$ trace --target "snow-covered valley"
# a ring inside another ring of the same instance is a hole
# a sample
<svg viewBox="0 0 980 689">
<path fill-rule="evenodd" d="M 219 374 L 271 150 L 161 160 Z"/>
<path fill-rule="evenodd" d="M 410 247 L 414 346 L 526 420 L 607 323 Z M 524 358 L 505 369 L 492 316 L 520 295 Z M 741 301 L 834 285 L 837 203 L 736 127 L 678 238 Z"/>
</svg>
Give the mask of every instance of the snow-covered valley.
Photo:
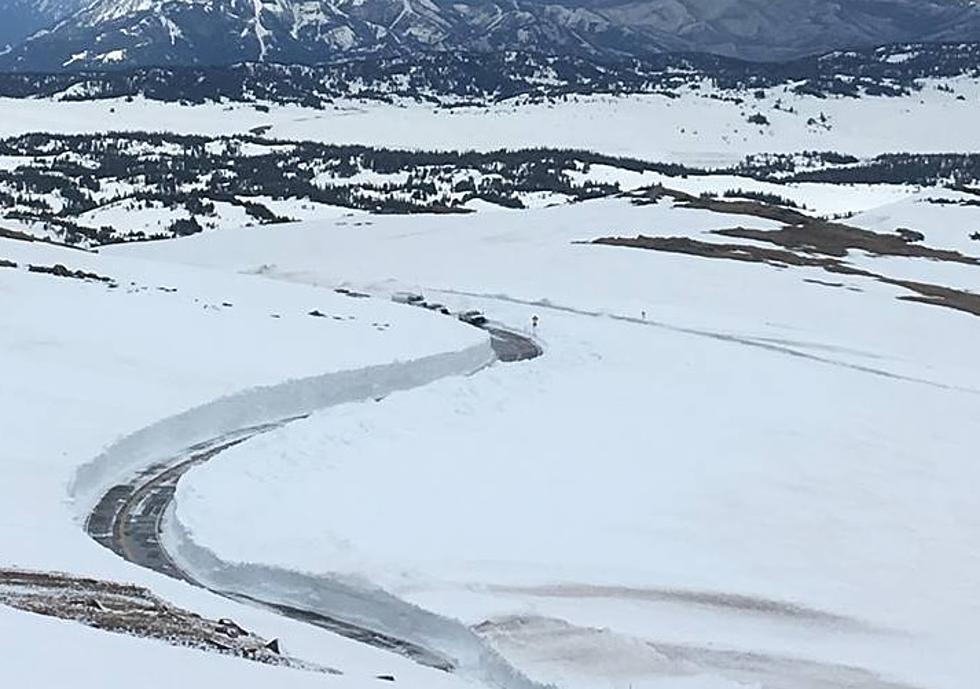
<svg viewBox="0 0 980 689">
<path fill-rule="evenodd" d="M 341 99 L 320 109 L 270 103 L 211 103 L 183 106 L 139 98 L 99 100 L 33 99 L 0 98 L 0 115 L 5 136 L 34 132 L 77 133 L 116 131 L 158 131 L 210 135 L 244 134 L 259 127 L 268 138 L 426 150 L 486 151 L 537 147 L 583 149 L 650 160 L 719 168 L 739 162 L 746 154 L 764 152 L 837 151 L 863 157 L 889 152 L 972 152 L 980 149 L 980 135 L 973 125 L 980 97 L 980 79 L 965 77 L 920 80 L 920 89 L 905 95 L 873 97 L 826 96 L 797 93 L 785 85 L 752 91 L 721 89 L 706 81 L 689 83 L 667 94 L 569 95 L 531 103 L 522 98 L 494 103 L 445 107 L 403 98 L 391 103 L 362 99 Z M 769 124 L 750 123 L 750 116 L 763 115 Z"/>
<path fill-rule="evenodd" d="M 598 97 L 470 109 L 346 102 L 328 110 L 125 102 L 0 101 L 0 136 L 141 131 L 265 138 L 242 143 L 244 158 L 307 141 L 431 151 L 563 148 L 727 171 L 678 175 L 625 163 L 572 162 L 554 178 L 603 193 L 572 198 L 509 176 L 519 209 L 467 196 L 451 175 L 355 170 L 329 179 L 386 191 L 415 174 L 469 212 L 386 215 L 304 199 L 241 195 L 216 206 L 212 225 L 191 237 L 81 249 L 49 244 L 66 238 L 14 217 L 0 224 L 0 368 L 4 479 L 0 486 L 0 565 L 137 583 L 181 607 L 281 641 L 289 657 L 339 670 L 339 676 L 280 668 L 91 629 L 0 607 L 1 679 L 35 676 L 38 685 L 127 686 L 168 687 L 230 681 L 243 686 L 396 683 L 410 687 L 554 685 L 559 688 L 972 689 L 978 676 L 980 530 L 973 445 L 980 430 L 980 240 L 976 190 L 920 183 L 783 182 L 737 174 L 747 155 L 822 150 L 868 159 L 892 152 L 957 153 L 980 151 L 972 126 L 980 90 L 966 82 L 899 98 L 823 99 L 772 94 L 740 104 L 706 98 Z M 186 470 L 161 521 L 160 546 L 203 590 L 125 561 L 87 537 L 85 521 L 106 492 L 154 465 L 242 429 L 285 420 Z M 449 658 L 449 673 L 247 603 L 261 594 L 291 605 L 323 605 L 337 617 Z M 166 206 L 127 206 L 122 177 L 94 192 L 91 227 L 150 229 L 189 215 Z M 543 356 L 519 363 L 494 362 L 489 334 L 454 317 L 472 310 L 542 345 Z M 4 151 L 1 168 L 96 169 L 98 155 L 44 159 L 32 151 Z M 246 199 L 290 220 L 255 228 Z M 35 205 L 14 176 L 7 178 L 21 211 Z M 401 303 L 413 293 L 451 313 Z M 325 593 L 335 589 L 360 602 L 346 609 Z M 771 123 L 750 126 L 745 118 L 762 111 Z M 165 142 L 144 157 L 167 156 Z"/>
</svg>

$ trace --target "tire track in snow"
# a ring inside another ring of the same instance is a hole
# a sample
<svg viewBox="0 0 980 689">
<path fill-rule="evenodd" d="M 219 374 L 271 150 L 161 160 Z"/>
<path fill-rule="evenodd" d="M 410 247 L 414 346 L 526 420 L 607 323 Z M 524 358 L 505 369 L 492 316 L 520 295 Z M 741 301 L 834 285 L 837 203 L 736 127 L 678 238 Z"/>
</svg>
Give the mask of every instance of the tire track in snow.
<svg viewBox="0 0 980 689">
<path fill-rule="evenodd" d="M 620 686 L 626 685 L 630 676 L 645 677 L 684 678 L 704 675 L 725 680 L 724 686 L 740 686 L 762 689 L 915 689 L 913 685 L 888 679 L 862 667 L 766 651 L 746 651 L 707 645 L 650 641 L 606 629 L 573 624 L 561 619 L 531 615 L 517 615 L 488 620 L 477 627 L 478 631 L 498 649 L 531 665 L 544 665 L 545 673 L 557 665 L 560 674 L 591 675 L 597 667 L 610 675 L 619 676 Z"/>
<path fill-rule="evenodd" d="M 923 378 L 901 374 L 875 367 L 849 362 L 796 349 L 775 338 L 754 338 L 716 331 L 672 325 L 666 322 L 598 311 L 592 311 L 553 303 L 548 299 L 529 300 L 498 294 L 491 294 L 441 289 L 435 292 L 503 302 L 595 318 L 606 318 L 635 325 L 644 326 L 751 347 L 823 364 L 852 370 L 870 375 L 952 391 L 980 395 L 980 389 L 950 384 Z M 827 345 L 811 345 L 815 349 L 830 349 Z M 805 343 L 793 343 L 799 346 L 810 346 Z"/>
<path fill-rule="evenodd" d="M 494 585 L 485 587 L 487 591 L 494 593 L 517 594 L 534 597 L 576 599 L 603 598 L 617 600 L 632 600 L 644 602 L 661 602 L 694 605 L 717 610 L 791 620 L 807 624 L 820 624 L 840 629 L 868 630 L 865 624 L 852 618 L 786 601 L 742 594 L 670 588 L 643 588 L 623 586 L 579 584 L 554 584 L 546 586 L 534 586 Z"/>
</svg>

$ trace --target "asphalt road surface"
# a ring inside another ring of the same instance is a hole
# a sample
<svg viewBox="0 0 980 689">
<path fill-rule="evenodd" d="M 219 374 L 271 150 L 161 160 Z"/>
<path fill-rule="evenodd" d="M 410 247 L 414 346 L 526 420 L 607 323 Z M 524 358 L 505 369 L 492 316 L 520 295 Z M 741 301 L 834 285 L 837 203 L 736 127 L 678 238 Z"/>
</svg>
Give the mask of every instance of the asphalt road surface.
<svg viewBox="0 0 980 689">
<path fill-rule="evenodd" d="M 488 324 L 480 327 L 488 332 L 491 337 L 491 344 L 498 359 L 503 362 L 518 362 L 533 359 L 542 355 L 543 350 L 532 338 L 494 325 Z"/>
</svg>

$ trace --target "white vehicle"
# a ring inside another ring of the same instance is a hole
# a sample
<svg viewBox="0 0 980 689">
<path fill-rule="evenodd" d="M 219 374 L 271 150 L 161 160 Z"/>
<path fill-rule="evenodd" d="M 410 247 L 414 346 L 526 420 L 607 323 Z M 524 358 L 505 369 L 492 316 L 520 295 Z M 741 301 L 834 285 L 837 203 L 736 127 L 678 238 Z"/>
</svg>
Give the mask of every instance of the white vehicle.
<svg viewBox="0 0 980 689">
<path fill-rule="evenodd" d="M 458 319 L 469 324 L 480 327 L 487 324 L 488 320 L 484 314 L 477 310 L 470 310 L 461 313 L 458 315 Z"/>
<path fill-rule="evenodd" d="M 422 294 L 407 292 L 395 292 L 391 298 L 393 302 L 403 304 L 417 305 L 425 300 Z"/>
</svg>

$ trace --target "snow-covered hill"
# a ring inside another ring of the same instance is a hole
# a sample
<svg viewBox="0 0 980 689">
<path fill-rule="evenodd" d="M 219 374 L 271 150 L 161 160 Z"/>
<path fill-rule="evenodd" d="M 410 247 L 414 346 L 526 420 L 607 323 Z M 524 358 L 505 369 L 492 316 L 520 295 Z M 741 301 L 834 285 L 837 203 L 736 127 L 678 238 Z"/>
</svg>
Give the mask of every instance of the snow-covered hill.
<svg viewBox="0 0 980 689">
<path fill-rule="evenodd" d="M 337 2 L 302 0 L 100 0 L 16 47 L 0 64 L 26 71 L 160 65 L 213 65 L 247 61 L 316 64 L 350 54 L 414 54 L 429 50 L 492 52 L 517 49 L 546 54 L 568 54 L 618 57 L 625 55 L 648 56 L 665 51 L 709 52 L 765 60 L 783 59 L 835 49 L 907 41 L 975 41 L 980 39 L 980 9 L 966 0 L 901 0 L 834 2 L 827 0 L 745 0 L 705 3 L 698 0 L 656 0 L 639 4 L 622 0 L 559 3 L 525 0 L 503 3 L 492 0 L 453 2 L 446 0 L 344 0 Z"/>
<path fill-rule="evenodd" d="M 533 678 L 563 686 L 725 689 L 742 686 L 970 689 L 975 676 L 976 552 L 973 442 L 976 429 L 977 250 L 965 230 L 980 220 L 973 195 L 945 190 L 798 188 L 796 202 L 862 212 L 849 221 L 855 249 L 815 226 L 801 247 L 763 206 L 698 197 L 734 183 L 722 176 L 659 181 L 688 186 L 694 197 L 647 188 L 622 197 L 505 214 L 343 218 L 264 230 L 232 228 L 191 239 L 88 252 L 0 237 L 0 337 L 5 474 L 0 487 L 0 540 L 6 563 L 141 583 L 177 605 L 281 639 L 292 656 L 343 670 L 328 682 L 354 687 L 391 675 L 409 689 L 460 689 L 477 685 L 133 567 L 88 539 L 74 517 L 101 487 L 180 442 L 283 410 L 276 386 L 304 377 L 481 348 L 484 336 L 446 316 L 389 302 L 389 293 L 406 289 L 528 329 L 546 345 L 543 358 L 329 411 L 233 450 L 191 474 L 179 494 L 180 533 L 229 560 L 341 577 L 375 598 L 381 591 L 472 626 L 476 635 Z M 9 657 L 0 666 L 1 681 L 124 688 L 137 673 L 151 689 L 232 677 L 239 686 L 322 686 L 324 677 L 123 637 L 0 607 L 0 628 Z M 583 243 L 603 237 L 648 239 L 644 248 Z M 635 172 L 597 168 L 593 173 L 626 183 Z M 351 299 L 336 288 L 374 293 L 376 299 Z"/>
<path fill-rule="evenodd" d="M 12 592 L 5 573 L 10 568 L 63 572 L 149 587 L 168 602 L 216 620 L 224 618 L 280 642 L 287 653 L 343 672 L 337 676 L 272 667 L 159 640 L 132 638 L 123 633 L 128 623 L 124 609 L 112 633 L 83 626 L 81 622 L 42 617 L 42 605 L 27 613 L 0 604 L 0 685 L 97 689 L 139 686 L 157 689 L 231 682 L 240 687 L 375 687 L 380 674 L 416 689 L 471 689 L 475 685 L 391 653 L 249 606 L 229 601 L 128 564 L 86 536 L 65 500 L 78 470 L 122 437 L 167 417 L 246 389 L 326 374 L 488 347 L 480 332 L 446 318 L 433 323 L 426 313 L 381 302 L 354 299 L 326 290 L 276 284 L 261 278 L 192 270 L 142 261 L 119 260 L 72 249 L 0 238 L 0 401 L 2 437 L 0 496 L 0 601 Z M 83 609 L 100 606 L 80 588 L 60 594 Z M 171 624 L 167 611 L 149 606 L 144 612 Z M 310 316 L 316 309 L 329 317 Z"/>
<path fill-rule="evenodd" d="M 178 490 L 172 543 L 203 546 L 223 561 L 270 568 L 287 587 L 289 570 L 372 582 L 406 600 L 464 621 L 533 679 L 567 688 L 622 687 L 766 688 L 971 689 L 976 678 L 977 551 L 974 444 L 980 389 L 973 344 L 980 335 L 980 246 L 962 231 L 979 217 L 969 195 L 930 189 L 857 215 L 844 230 L 738 203 L 717 204 L 655 189 L 631 196 L 528 211 L 449 218 L 380 217 L 356 228 L 345 219 L 305 223 L 270 233 L 216 232 L 181 241 L 115 247 L 108 252 L 261 274 L 291 282 L 350 285 L 382 296 L 406 288 L 459 309 L 479 308 L 496 320 L 521 326 L 546 345 L 541 359 L 394 395 L 374 404 L 339 406 L 236 447 L 219 460 L 192 471 Z M 647 241 L 634 247 L 589 243 L 608 235 Z M 312 523 L 285 538 L 271 511 L 289 523 Z M 924 238 L 897 234 L 896 229 L 922 227 Z"/>
<path fill-rule="evenodd" d="M 867 193 L 872 202 L 922 186 L 964 188 L 980 186 L 980 154 L 889 153 L 866 158 L 833 152 L 770 153 L 750 155 L 733 166 L 712 169 L 571 150 L 541 148 L 487 152 L 435 152 L 269 140 L 250 135 L 218 137 L 123 132 L 95 135 L 32 134 L 0 140 L 0 228 L 80 247 L 187 236 L 211 229 L 280 225 L 317 218 L 374 214 L 463 214 L 493 210 L 520 210 L 619 196 L 645 186 L 663 183 L 693 192 L 733 197 L 750 196 L 773 205 L 800 208 L 827 215 L 850 211 L 855 198 Z M 822 190 L 816 201 L 808 199 L 808 189 Z"/>
</svg>

